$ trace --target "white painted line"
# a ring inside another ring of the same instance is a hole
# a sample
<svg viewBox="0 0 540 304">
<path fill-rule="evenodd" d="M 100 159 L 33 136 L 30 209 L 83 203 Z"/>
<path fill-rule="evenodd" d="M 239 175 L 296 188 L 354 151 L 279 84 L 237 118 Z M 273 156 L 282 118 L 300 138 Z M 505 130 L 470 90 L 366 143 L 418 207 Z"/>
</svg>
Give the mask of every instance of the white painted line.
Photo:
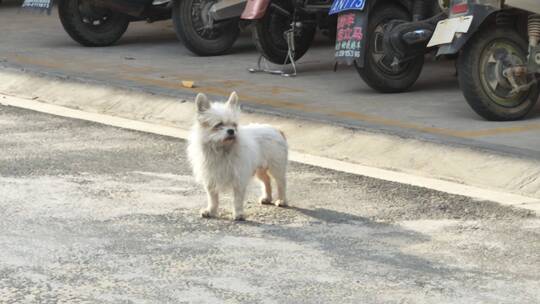
<svg viewBox="0 0 540 304">
<path fill-rule="evenodd" d="M 448 193 L 470 197 L 481 200 L 485 200 L 532 210 L 540 214 L 540 199 L 503 192 L 485 189 L 477 187 L 404 173 L 361 165 L 303 153 L 290 151 L 290 160 L 292 161 L 324 168 L 368 177 L 426 188 Z M 22 108 L 59 116 L 90 121 L 121 128 L 162 135 L 182 139 L 187 139 L 189 134 L 188 130 L 143 122 L 107 115 L 82 111 L 11 96 L 1 95 L 0 104 Z"/>
<path fill-rule="evenodd" d="M 470 197 L 478 199 L 491 201 L 506 205 L 510 205 L 534 210 L 540 213 L 540 199 L 533 198 L 509 193 L 485 189 L 477 187 L 431 178 L 423 177 L 405 173 L 371 167 L 347 162 L 290 151 L 291 159 L 292 160 L 302 163 L 321 167 L 331 169 L 342 172 L 366 176 L 373 178 L 421 187 L 427 188 L 443 192 Z"/>
<path fill-rule="evenodd" d="M 116 127 L 156 134 L 179 138 L 187 139 L 189 131 L 178 128 L 165 126 L 132 120 L 103 114 L 86 112 L 69 108 L 16 97 L 4 95 L 0 95 L 0 104 L 12 106 L 36 111 L 49 114 L 60 116 L 95 122 Z"/>
</svg>

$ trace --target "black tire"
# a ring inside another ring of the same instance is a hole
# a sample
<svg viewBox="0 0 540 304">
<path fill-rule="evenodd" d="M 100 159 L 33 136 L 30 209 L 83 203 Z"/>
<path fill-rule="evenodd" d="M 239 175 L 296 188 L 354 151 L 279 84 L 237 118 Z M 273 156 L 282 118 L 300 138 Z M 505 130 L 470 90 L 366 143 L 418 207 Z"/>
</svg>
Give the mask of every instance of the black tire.
<svg viewBox="0 0 540 304">
<path fill-rule="evenodd" d="M 190 51 L 199 56 L 211 56 L 220 55 L 228 52 L 236 40 L 239 34 L 239 30 L 238 19 L 234 19 L 220 22 L 214 29 L 199 31 L 196 28 L 204 25 L 204 21 L 201 17 L 202 13 L 202 9 L 194 9 L 194 6 L 200 5 L 209 8 L 211 3 L 216 2 L 212 0 L 175 0 L 173 6 L 172 17 L 177 37 Z M 191 12 L 198 12 L 199 16 L 193 16 Z"/>
<path fill-rule="evenodd" d="M 372 12 L 369 17 L 368 24 L 366 53 L 363 67 L 356 65 L 357 71 L 366 84 L 373 89 L 383 93 L 394 93 L 406 91 L 414 84 L 420 75 L 424 62 L 424 56 L 420 55 L 406 62 L 402 68 L 398 71 L 394 71 L 389 67 L 387 67 L 375 58 L 376 54 L 383 54 L 382 43 L 376 43 L 376 40 L 381 39 L 377 34 L 384 24 L 392 20 L 410 20 L 410 14 L 403 8 L 395 4 L 383 4 L 377 6 L 371 10 Z"/>
<path fill-rule="evenodd" d="M 293 8 L 291 1 L 287 0 L 272 0 L 263 18 L 257 20 L 252 28 L 252 37 L 258 51 L 269 61 L 275 64 L 285 64 L 287 59 L 288 48 L 284 32 L 289 29 L 292 21 L 289 17 L 285 16 L 276 9 L 272 4 L 277 5 L 292 14 Z M 313 41 L 316 31 L 316 26 L 313 24 L 305 24 L 300 28 L 295 36 L 295 48 L 294 61 L 298 60 L 307 52 Z"/>
<path fill-rule="evenodd" d="M 500 58 L 508 58 L 505 49 L 512 50 L 512 61 L 519 60 L 523 65 L 527 63 L 528 42 L 517 32 L 509 28 L 489 28 L 489 29 L 477 32 L 465 46 L 458 59 L 458 80 L 466 100 L 476 113 L 487 120 L 498 121 L 505 121 L 518 120 L 524 118 L 536 104 L 539 94 L 539 89 L 537 85 L 533 85 L 526 91 L 512 94 L 510 85 L 502 75 L 496 83 L 488 80 L 493 79 L 492 74 L 497 74 L 496 71 L 502 71 L 505 67 L 500 60 L 490 60 L 492 54 Z M 527 84 L 531 80 L 530 76 L 526 76 L 520 81 Z"/>
<path fill-rule="evenodd" d="M 84 46 L 93 47 L 100 47 L 112 45 L 120 39 L 127 29 L 130 21 L 127 15 L 104 9 L 98 9 L 106 20 L 101 20 L 102 24 L 95 25 L 83 20 L 86 18 L 81 12 L 80 7 L 84 0 L 64 0 L 59 2 L 58 9 L 61 22 L 65 30 L 72 39 Z"/>
</svg>

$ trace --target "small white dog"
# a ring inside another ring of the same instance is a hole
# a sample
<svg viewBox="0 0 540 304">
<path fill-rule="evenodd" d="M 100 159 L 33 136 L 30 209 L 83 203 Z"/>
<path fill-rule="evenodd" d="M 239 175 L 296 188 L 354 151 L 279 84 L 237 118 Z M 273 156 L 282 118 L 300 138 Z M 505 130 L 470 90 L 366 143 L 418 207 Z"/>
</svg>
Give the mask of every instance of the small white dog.
<svg viewBox="0 0 540 304">
<path fill-rule="evenodd" d="M 201 216 L 207 218 L 216 216 L 218 209 L 218 193 L 232 188 L 234 194 L 233 211 L 233 220 L 244 220 L 243 204 L 247 186 L 254 175 L 261 181 L 263 193 L 260 199 L 260 204 L 272 204 L 271 175 L 277 184 L 278 199 L 273 203 L 277 206 L 286 206 L 286 173 L 288 158 L 288 145 L 283 133 L 269 125 L 251 124 L 244 126 L 238 126 L 240 111 L 237 94 L 233 92 L 226 103 L 211 103 L 203 93 L 198 94 L 195 101 L 197 109 L 196 120 L 192 129 L 187 152 L 197 181 L 203 184 L 207 192 L 208 204 L 207 208 L 201 210 Z"/>
</svg>

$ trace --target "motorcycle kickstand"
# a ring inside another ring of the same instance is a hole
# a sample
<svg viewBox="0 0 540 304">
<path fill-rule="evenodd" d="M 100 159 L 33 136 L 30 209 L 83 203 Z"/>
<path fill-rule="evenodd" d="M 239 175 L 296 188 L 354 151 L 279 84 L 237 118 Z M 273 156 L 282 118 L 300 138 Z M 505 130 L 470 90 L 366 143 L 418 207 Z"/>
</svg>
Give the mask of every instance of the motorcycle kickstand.
<svg viewBox="0 0 540 304">
<path fill-rule="evenodd" d="M 247 70 L 251 73 L 257 73 L 261 72 L 275 75 L 279 75 L 285 77 L 295 77 L 297 74 L 296 61 L 295 63 L 294 56 L 295 51 L 294 30 L 295 30 L 294 25 L 291 29 L 286 32 L 286 34 L 288 49 L 287 56 L 285 60 L 284 65 L 290 62 L 292 67 L 292 73 L 288 73 L 282 70 L 274 70 L 269 68 L 268 63 L 265 58 L 261 54 L 259 57 L 256 68 L 250 68 Z M 265 67 L 262 67 L 263 60 Z"/>
</svg>

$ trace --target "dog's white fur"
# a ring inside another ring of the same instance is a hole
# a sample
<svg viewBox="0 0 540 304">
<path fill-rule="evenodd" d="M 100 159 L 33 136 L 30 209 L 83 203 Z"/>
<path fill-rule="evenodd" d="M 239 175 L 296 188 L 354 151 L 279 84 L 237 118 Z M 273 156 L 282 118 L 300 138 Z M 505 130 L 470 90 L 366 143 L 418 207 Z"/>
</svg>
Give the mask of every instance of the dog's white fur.
<svg viewBox="0 0 540 304">
<path fill-rule="evenodd" d="M 196 179 L 204 186 L 207 193 L 208 207 L 200 211 L 202 217 L 216 217 L 218 209 L 218 198 L 219 192 L 232 189 L 234 195 L 233 210 L 233 219 L 238 220 L 244 220 L 243 204 L 247 187 L 252 177 L 256 176 L 261 182 L 263 193 L 260 199 L 260 204 L 272 204 L 272 193 L 270 176 L 274 177 L 277 186 L 278 198 L 273 204 L 284 207 L 287 203 L 286 196 L 286 173 L 288 158 L 288 146 L 283 133 L 271 126 L 259 124 L 251 124 L 244 126 L 238 126 L 238 122 L 240 111 L 237 94 L 233 92 L 226 103 L 211 103 L 203 93 L 198 94 L 195 101 L 197 108 L 196 120 L 192 128 L 187 151 Z M 230 136 L 233 131 L 235 136 Z"/>
</svg>

